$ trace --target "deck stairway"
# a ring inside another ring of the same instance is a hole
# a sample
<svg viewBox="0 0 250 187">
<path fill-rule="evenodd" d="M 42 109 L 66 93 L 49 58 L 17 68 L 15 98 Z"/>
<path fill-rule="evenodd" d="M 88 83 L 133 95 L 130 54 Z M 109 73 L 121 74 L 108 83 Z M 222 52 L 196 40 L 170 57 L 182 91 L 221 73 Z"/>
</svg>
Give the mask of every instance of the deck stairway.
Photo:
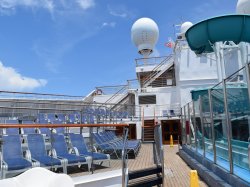
<svg viewBox="0 0 250 187">
<path fill-rule="evenodd" d="M 154 120 L 146 120 L 144 121 L 143 134 L 143 141 L 146 142 L 153 142 L 154 140 Z"/>
<path fill-rule="evenodd" d="M 168 56 L 168 57 L 164 59 L 161 63 L 156 66 L 146 78 L 143 82 L 142 85 L 142 87 L 146 88 L 147 87 L 152 83 L 165 72 L 174 65 L 174 60 L 173 56 Z"/>
<path fill-rule="evenodd" d="M 162 167 L 160 166 L 155 166 L 157 167 L 153 167 L 139 170 L 129 172 L 128 174 L 129 180 L 128 187 L 149 187 L 153 186 L 160 185 L 163 183 L 162 172 Z"/>
</svg>

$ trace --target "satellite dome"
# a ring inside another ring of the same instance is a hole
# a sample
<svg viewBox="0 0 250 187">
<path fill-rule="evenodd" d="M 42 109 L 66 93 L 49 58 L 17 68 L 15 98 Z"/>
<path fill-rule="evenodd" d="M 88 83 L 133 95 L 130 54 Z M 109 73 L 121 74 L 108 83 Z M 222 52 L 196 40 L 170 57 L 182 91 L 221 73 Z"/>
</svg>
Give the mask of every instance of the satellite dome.
<svg viewBox="0 0 250 187">
<path fill-rule="evenodd" d="M 152 19 L 148 18 L 140 18 L 134 23 L 131 29 L 131 37 L 133 42 L 136 46 L 138 48 L 138 52 L 144 56 L 147 57 L 151 52 L 152 54 L 155 45 L 158 40 L 159 34 L 159 30 L 157 25 Z"/>
<path fill-rule="evenodd" d="M 186 31 L 191 27 L 193 26 L 193 23 L 189 22 L 184 22 L 181 26 L 180 31 L 181 29 L 181 34 L 184 34 L 185 36 Z"/>
<path fill-rule="evenodd" d="M 237 4 L 236 13 L 239 14 L 250 14 L 250 0 L 238 0 Z"/>
</svg>

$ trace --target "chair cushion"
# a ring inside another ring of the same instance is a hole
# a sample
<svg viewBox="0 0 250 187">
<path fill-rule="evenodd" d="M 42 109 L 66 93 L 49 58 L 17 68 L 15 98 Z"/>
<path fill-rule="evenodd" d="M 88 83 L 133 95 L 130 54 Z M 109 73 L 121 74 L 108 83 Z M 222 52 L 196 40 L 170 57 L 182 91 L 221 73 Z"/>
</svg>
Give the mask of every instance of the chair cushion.
<svg viewBox="0 0 250 187">
<path fill-rule="evenodd" d="M 101 160 L 108 159 L 108 157 L 106 154 L 98 153 L 93 152 L 95 153 L 90 152 L 86 152 L 86 154 L 85 152 L 83 156 L 91 156 L 92 157 L 93 155 L 93 160 Z"/>
<path fill-rule="evenodd" d="M 83 157 L 71 154 L 63 154 L 61 155 L 57 155 L 57 156 L 67 159 L 69 164 L 71 164 L 81 162 L 86 162 L 86 159 Z"/>
<path fill-rule="evenodd" d="M 15 170 L 24 169 L 32 166 L 31 162 L 28 161 L 28 160 L 21 158 L 16 158 L 14 159 L 5 159 L 3 160 L 7 163 L 8 167 L 8 170 Z"/>
<path fill-rule="evenodd" d="M 58 159 L 48 156 L 44 156 L 40 157 L 35 157 L 33 158 L 41 163 L 41 165 L 48 166 L 61 165 L 61 161 Z"/>
</svg>

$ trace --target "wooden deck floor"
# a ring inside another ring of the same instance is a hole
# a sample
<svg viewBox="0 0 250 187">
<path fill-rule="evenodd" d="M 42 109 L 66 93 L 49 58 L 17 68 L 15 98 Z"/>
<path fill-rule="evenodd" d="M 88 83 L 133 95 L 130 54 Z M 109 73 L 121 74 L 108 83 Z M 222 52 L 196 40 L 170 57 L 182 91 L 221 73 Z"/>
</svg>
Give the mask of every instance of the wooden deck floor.
<svg viewBox="0 0 250 187">
<path fill-rule="evenodd" d="M 190 170 L 191 170 L 187 164 L 178 156 L 178 148 L 179 147 L 175 146 L 171 148 L 168 146 L 164 146 L 164 155 L 165 165 L 164 169 L 165 175 L 165 179 L 164 181 L 165 187 L 186 187 L 190 186 Z M 154 166 L 153 161 L 153 149 L 152 144 L 142 144 L 142 146 L 138 155 L 135 159 L 129 159 L 128 163 L 129 171 L 141 169 Z M 108 171 L 121 168 L 121 160 L 111 160 L 111 167 L 108 167 L 108 163 L 103 163 L 103 166 L 96 166 L 94 174 L 95 173 L 96 173 Z M 88 175 L 87 169 L 86 167 L 76 172 L 75 168 L 71 168 L 73 169 L 68 173 L 72 176 Z M 201 180 L 199 180 L 199 186 L 202 187 L 206 187 L 207 185 Z"/>
</svg>

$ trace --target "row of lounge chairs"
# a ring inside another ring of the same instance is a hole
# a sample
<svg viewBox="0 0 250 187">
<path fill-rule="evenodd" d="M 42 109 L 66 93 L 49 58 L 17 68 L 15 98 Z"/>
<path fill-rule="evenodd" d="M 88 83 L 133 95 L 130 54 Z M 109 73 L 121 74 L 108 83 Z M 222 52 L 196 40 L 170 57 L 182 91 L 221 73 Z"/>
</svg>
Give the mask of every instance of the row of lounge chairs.
<svg viewBox="0 0 250 187">
<path fill-rule="evenodd" d="M 48 151 L 46 148 L 45 139 L 43 135 L 39 134 L 29 134 L 24 137 L 27 144 L 27 150 L 23 152 L 22 147 L 21 135 L 3 135 L 2 138 L 3 142 L 2 147 L 2 177 L 5 178 L 7 173 L 11 173 L 22 172 L 32 167 L 37 167 L 39 166 L 53 169 L 63 168 L 63 172 L 67 174 L 67 166 L 78 165 L 82 165 L 86 164 L 89 171 L 91 167 L 91 163 L 101 163 L 104 161 L 108 161 L 110 166 L 110 155 L 101 153 L 95 153 L 89 152 L 87 147 L 81 134 L 77 134 L 69 133 L 67 137 L 69 144 L 67 144 L 64 134 L 51 134 L 51 149 Z"/>
<path fill-rule="evenodd" d="M 116 158 L 121 157 L 122 151 L 124 146 L 129 157 L 130 155 L 135 158 L 138 153 L 141 146 L 141 141 L 139 140 L 129 140 L 127 141 L 127 145 L 124 145 L 123 141 L 124 140 L 118 137 L 117 137 L 113 131 L 104 131 L 97 133 L 93 133 L 93 136 L 96 143 L 97 148 L 98 148 L 103 151 L 102 152 L 110 154 L 115 154 Z"/>
</svg>

